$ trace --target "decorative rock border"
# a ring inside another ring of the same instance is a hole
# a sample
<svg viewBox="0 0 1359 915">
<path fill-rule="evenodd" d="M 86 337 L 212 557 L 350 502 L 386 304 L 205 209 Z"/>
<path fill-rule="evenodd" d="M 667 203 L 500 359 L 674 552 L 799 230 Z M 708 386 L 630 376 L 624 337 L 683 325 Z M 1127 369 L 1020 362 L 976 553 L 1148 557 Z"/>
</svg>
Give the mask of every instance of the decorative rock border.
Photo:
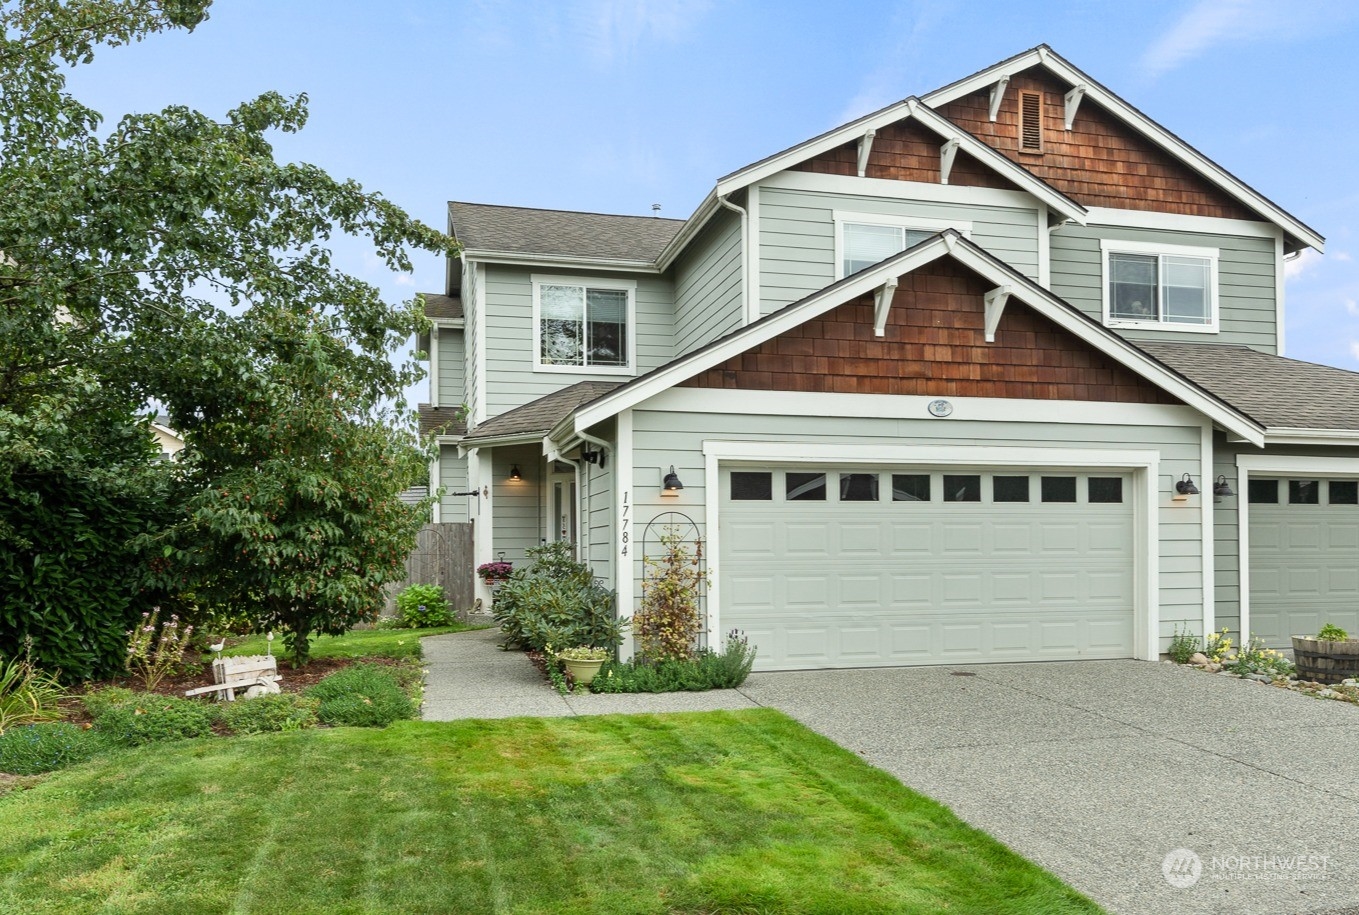
<svg viewBox="0 0 1359 915">
<path fill-rule="evenodd" d="M 1359 705 L 1359 678 L 1344 679 L 1341 683 L 1330 685 L 1314 681 L 1298 679 L 1294 676 L 1276 677 L 1261 673 L 1240 674 L 1224 669 L 1222 664 L 1214 662 L 1200 653 L 1196 653 L 1187 663 L 1182 666 L 1237 679 L 1252 681 L 1305 694 L 1315 698 L 1341 701 Z M 1175 664 L 1174 660 L 1166 660 L 1167 664 Z"/>
</svg>

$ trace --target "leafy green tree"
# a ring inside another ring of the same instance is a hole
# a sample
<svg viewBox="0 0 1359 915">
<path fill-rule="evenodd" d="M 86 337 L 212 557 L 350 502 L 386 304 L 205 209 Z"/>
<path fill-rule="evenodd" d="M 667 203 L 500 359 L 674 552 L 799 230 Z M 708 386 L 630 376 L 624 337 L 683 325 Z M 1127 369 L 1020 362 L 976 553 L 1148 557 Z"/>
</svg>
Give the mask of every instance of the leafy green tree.
<svg viewBox="0 0 1359 915">
<path fill-rule="evenodd" d="M 366 239 L 391 270 L 409 270 L 411 249 L 453 253 L 451 241 L 355 183 L 333 179 L 317 166 L 276 161 L 268 135 L 304 128 L 307 98 L 265 93 L 217 119 L 181 106 L 126 116 L 110 127 L 66 91 L 65 68 L 90 62 L 98 48 L 137 42 L 169 28 L 194 29 L 206 19 L 209 0 L 15 0 L 0 4 L 0 447 L 0 569 L 12 586 L 0 591 L 0 653 L 10 652 L 66 594 L 95 589 L 97 576 L 117 595 L 101 624 L 84 618 L 72 645 L 39 658 L 48 664 L 79 654 L 81 671 L 110 672 L 107 641 L 148 603 L 175 589 L 258 612 L 262 624 L 288 627 L 304 657 L 308 625 L 325 632 L 358 618 L 392 564 L 363 546 L 399 551 L 419 510 L 398 505 L 394 492 L 418 477 L 423 456 L 399 398 L 421 370 L 395 354 L 425 323 L 417 302 L 391 306 L 375 287 L 334 267 L 328 241 L 336 232 Z M 158 465 L 150 451 L 123 446 L 145 430 L 138 415 L 160 403 L 189 445 L 182 465 Z M 96 550 L 117 568 L 85 566 L 69 555 L 61 582 L 37 575 L 54 545 L 89 537 L 91 528 L 106 531 Z M 249 548 L 256 532 L 276 543 L 325 543 L 326 559 L 312 558 L 318 586 L 283 554 Z M 230 503 L 253 490 L 288 507 L 289 531 L 265 531 L 258 513 Z M 43 505 L 45 546 L 32 538 L 35 503 Z M 31 468 L 59 466 L 65 482 L 35 478 Z M 358 455 L 377 465 L 359 470 Z"/>
</svg>

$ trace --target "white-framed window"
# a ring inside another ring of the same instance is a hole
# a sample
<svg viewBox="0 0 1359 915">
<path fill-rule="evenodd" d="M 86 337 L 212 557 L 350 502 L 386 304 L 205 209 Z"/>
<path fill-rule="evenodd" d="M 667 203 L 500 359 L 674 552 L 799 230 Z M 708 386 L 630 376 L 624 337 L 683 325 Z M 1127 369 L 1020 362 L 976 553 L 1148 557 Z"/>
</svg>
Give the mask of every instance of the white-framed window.
<svg viewBox="0 0 1359 915">
<path fill-rule="evenodd" d="M 1131 242 L 1103 239 L 1101 243 L 1103 266 L 1103 315 L 1105 326 L 1212 333 L 1218 332 L 1218 249 Z"/>
<path fill-rule="evenodd" d="M 835 235 L 836 279 L 841 279 L 874 265 L 948 228 L 952 228 L 966 237 L 971 237 L 971 222 L 834 211 Z"/>
<path fill-rule="evenodd" d="M 625 280 L 533 275 L 533 345 L 534 371 L 597 374 L 633 374 L 635 365 L 635 322 L 636 282 Z"/>
</svg>

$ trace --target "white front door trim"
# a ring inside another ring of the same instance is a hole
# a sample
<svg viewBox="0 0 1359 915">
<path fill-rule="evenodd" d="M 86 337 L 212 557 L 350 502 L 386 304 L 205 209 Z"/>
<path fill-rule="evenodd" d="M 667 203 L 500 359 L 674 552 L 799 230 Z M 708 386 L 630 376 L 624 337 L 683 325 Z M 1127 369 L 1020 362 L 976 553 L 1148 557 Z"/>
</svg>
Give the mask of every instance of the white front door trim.
<svg viewBox="0 0 1359 915">
<path fill-rule="evenodd" d="M 847 445 L 788 441 L 703 441 L 705 464 L 705 522 L 710 581 L 707 611 L 707 629 L 722 638 L 721 617 L 719 520 L 720 508 L 720 465 L 731 463 L 820 463 L 1018 467 L 1108 468 L 1132 471 L 1135 542 L 1141 545 L 1134 557 L 1134 652 L 1138 659 L 1153 660 L 1159 658 L 1159 510 L 1157 486 L 1160 452 L 1000 446 Z"/>
<path fill-rule="evenodd" d="M 1245 644 L 1250 636 L 1250 607 L 1249 480 L 1251 475 L 1288 474 L 1359 478 L 1359 458 L 1244 454 L 1237 457 L 1239 603 L 1239 622 L 1241 642 Z"/>
</svg>

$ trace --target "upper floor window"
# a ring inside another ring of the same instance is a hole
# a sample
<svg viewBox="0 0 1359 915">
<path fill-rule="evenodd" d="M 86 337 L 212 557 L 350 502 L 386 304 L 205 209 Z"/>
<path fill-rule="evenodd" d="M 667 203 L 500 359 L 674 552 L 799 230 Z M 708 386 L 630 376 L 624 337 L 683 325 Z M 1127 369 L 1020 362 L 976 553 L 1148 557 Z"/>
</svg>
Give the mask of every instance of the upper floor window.
<svg viewBox="0 0 1359 915">
<path fill-rule="evenodd" d="M 584 280 L 570 278 L 533 276 L 534 340 L 536 368 L 543 371 L 586 372 L 597 374 L 626 374 L 632 371 L 635 334 L 635 282 L 619 280 Z"/>
<path fill-rule="evenodd" d="M 837 211 L 834 215 L 836 227 L 837 280 L 868 268 L 948 228 L 953 228 L 966 236 L 971 236 L 971 222 L 924 219 L 857 213 L 846 213 Z"/>
<path fill-rule="evenodd" d="M 1212 333 L 1218 331 L 1218 249 L 1213 249 L 1128 242 L 1104 239 L 1101 243 L 1104 259 L 1104 317 L 1107 326 L 1149 328 Z"/>
</svg>

